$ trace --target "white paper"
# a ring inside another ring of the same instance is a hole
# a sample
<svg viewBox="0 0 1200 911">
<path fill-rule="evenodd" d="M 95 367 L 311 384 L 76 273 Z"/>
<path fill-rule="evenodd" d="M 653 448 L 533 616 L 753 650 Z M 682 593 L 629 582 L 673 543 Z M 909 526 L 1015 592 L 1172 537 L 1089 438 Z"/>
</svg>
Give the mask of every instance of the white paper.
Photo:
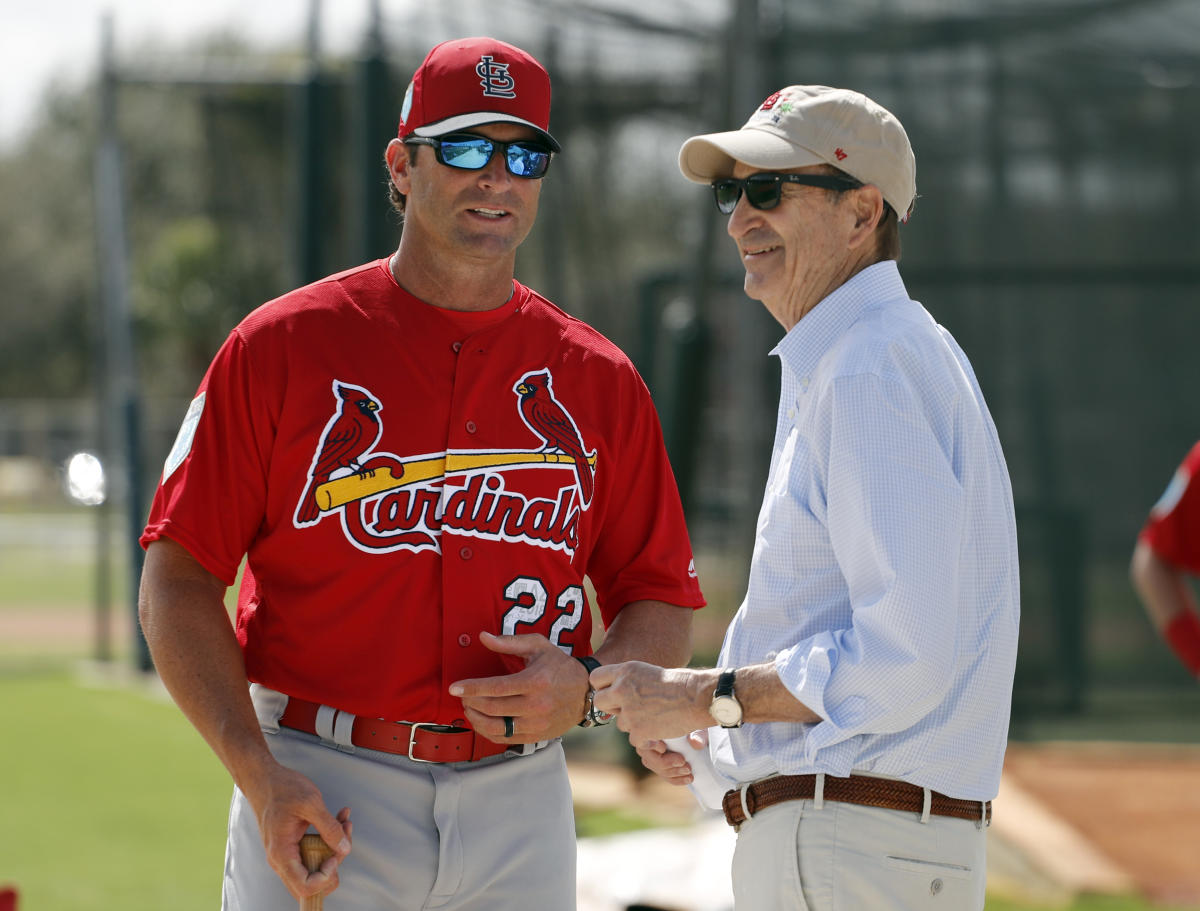
<svg viewBox="0 0 1200 911">
<path fill-rule="evenodd" d="M 688 787 L 701 805 L 710 809 L 721 809 L 723 798 L 726 792 L 737 787 L 737 783 L 721 772 L 713 765 L 708 747 L 696 748 L 689 742 L 688 735 L 666 739 L 665 742 L 669 750 L 682 754 L 687 760 L 691 768 L 693 780 Z"/>
</svg>

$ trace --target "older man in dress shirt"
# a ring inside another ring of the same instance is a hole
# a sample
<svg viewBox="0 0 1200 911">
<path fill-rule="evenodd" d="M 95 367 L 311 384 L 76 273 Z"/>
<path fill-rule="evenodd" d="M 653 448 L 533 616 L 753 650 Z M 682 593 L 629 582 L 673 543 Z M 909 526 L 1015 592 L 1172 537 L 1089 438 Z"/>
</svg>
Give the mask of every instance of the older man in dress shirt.
<svg viewBox="0 0 1200 911">
<path fill-rule="evenodd" d="M 601 667 L 592 673 L 596 707 L 614 713 L 648 767 L 678 784 L 693 782 L 691 760 L 730 782 L 722 807 L 739 832 L 732 870 L 737 909 L 982 909 L 984 901 L 986 832 L 1005 754 L 1019 620 L 1018 560 L 1011 488 L 997 433 L 968 359 L 951 336 L 908 294 L 898 270 L 899 232 L 916 200 L 914 156 L 907 135 L 894 115 L 859 93 L 820 86 L 789 86 L 767 99 L 740 130 L 692 137 L 681 148 L 680 167 L 689 180 L 710 184 L 745 266 L 745 293 L 763 303 L 787 333 L 774 351 L 782 363 L 782 387 L 768 483 L 760 513 L 746 598 L 726 633 L 718 669 L 663 669 L 636 662 Z M 691 744 L 709 743 L 706 752 L 669 749 L 662 741 L 696 730 Z"/>
</svg>

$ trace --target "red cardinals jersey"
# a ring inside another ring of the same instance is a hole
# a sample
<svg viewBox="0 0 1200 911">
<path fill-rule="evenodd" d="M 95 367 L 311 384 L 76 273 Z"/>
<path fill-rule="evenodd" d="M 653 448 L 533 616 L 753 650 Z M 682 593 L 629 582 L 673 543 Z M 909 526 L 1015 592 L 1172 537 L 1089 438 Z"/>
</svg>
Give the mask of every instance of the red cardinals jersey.
<svg viewBox="0 0 1200 911">
<path fill-rule="evenodd" d="M 1162 559 L 1194 574 L 1200 574 L 1200 481 L 1196 480 L 1200 472 L 1200 441 L 1193 447 L 1175 473 L 1166 490 L 1152 509 L 1140 536 Z"/>
<path fill-rule="evenodd" d="M 572 655 L 590 652 L 591 620 L 582 580 L 588 574 L 606 627 L 630 601 L 651 599 L 688 607 L 703 606 L 678 496 L 649 393 L 628 359 L 601 335 L 519 284 L 505 307 L 481 313 L 447 311 L 427 305 L 400 289 L 383 259 L 294 291 L 254 311 L 233 331 L 208 370 L 166 463 L 142 543 L 171 537 L 225 583 L 232 585 L 244 553 L 249 559 L 239 594 L 236 626 L 250 680 L 295 696 L 374 718 L 451 723 L 462 720 L 461 703 L 446 692 L 454 680 L 515 672 L 517 659 L 492 653 L 478 642 L 479 633 L 540 633 Z"/>
</svg>

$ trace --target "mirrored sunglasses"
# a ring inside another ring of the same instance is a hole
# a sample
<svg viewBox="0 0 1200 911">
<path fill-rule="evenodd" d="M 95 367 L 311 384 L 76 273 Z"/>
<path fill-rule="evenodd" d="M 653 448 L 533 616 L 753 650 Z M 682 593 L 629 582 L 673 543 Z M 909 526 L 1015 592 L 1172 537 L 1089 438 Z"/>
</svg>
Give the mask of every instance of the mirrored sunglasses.
<svg viewBox="0 0 1200 911">
<path fill-rule="evenodd" d="M 775 208 L 781 200 L 783 182 L 843 191 L 858 188 L 864 184 L 852 178 L 820 174 L 798 174 L 758 173 L 742 179 L 724 178 L 711 182 L 716 204 L 720 212 L 727 215 L 733 213 L 744 191 L 748 202 L 753 208 L 764 210 Z"/>
<path fill-rule="evenodd" d="M 428 145 L 433 147 L 437 161 L 444 165 L 463 170 L 481 170 L 488 164 L 497 150 L 501 150 L 507 171 L 514 176 L 529 179 L 541 178 L 547 172 L 553 152 L 546 146 L 531 140 L 520 140 L 505 142 L 469 133 L 455 133 L 438 138 L 410 137 L 404 140 L 406 144 Z"/>
</svg>

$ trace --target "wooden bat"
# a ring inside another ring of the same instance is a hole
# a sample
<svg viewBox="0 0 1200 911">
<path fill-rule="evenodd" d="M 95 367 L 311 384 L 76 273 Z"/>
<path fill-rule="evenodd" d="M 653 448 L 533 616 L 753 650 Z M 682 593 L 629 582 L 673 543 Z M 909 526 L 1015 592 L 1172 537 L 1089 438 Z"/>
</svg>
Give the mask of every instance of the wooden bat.
<svg viewBox="0 0 1200 911">
<path fill-rule="evenodd" d="M 320 835 L 310 833 L 303 836 L 300 842 L 300 851 L 303 863 L 310 873 L 318 870 L 322 863 L 333 854 L 332 850 L 323 840 Z M 323 901 L 324 893 L 301 899 L 299 905 L 301 911 L 323 911 Z"/>
<path fill-rule="evenodd" d="M 351 474 L 324 483 L 317 487 L 315 494 L 320 510 L 327 511 L 369 496 L 421 482 L 481 468 L 497 468 L 557 464 L 573 468 L 576 459 L 569 455 L 539 451 L 511 451 L 509 452 L 451 453 L 443 457 L 400 461 L 398 476 L 392 467 L 382 466 L 371 471 L 367 475 Z M 594 454 L 587 458 L 593 468 L 597 458 Z"/>
</svg>

